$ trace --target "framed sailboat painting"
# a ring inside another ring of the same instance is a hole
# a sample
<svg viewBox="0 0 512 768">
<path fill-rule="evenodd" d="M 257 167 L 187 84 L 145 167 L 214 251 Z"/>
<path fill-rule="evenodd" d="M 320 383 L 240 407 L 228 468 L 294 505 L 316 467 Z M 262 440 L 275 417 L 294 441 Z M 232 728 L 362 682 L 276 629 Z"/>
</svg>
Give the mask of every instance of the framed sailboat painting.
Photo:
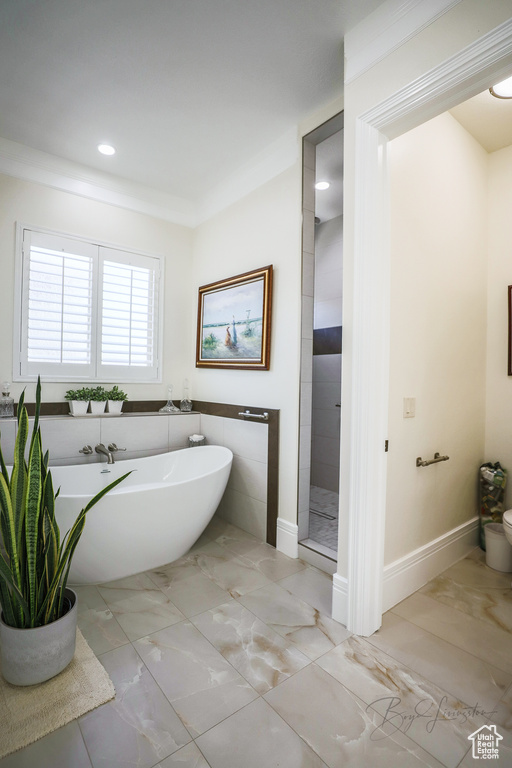
<svg viewBox="0 0 512 768">
<path fill-rule="evenodd" d="M 272 297 L 272 277 L 273 267 L 272 265 L 200 287 L 198 299 L 198 318 L 196 360 L 196 367 L 248 369 L 253 370 L 269 370 L 270 362 L 270 340 Z"/>
</svg>

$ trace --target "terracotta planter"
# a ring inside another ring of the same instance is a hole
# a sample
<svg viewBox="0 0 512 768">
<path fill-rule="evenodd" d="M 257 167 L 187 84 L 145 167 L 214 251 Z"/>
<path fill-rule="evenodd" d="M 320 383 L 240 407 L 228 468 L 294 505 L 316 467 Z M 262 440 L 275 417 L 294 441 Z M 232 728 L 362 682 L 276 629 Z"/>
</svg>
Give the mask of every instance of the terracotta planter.
<svg viewBox="0 0 512 768">
<path fill-rule="evenodd" d="M 65 669 L 72 660 L 75 650 L 77 619 L 77 595 L 73 590 L 66 588 L 65 595 L 71 603 L 71 607 L 64 616 L 48 625 L 31 629 L 20 629 L 6 625 L 0 616 L 0 651 L 2 674 L 5 680 L 13 685 L 26 686 L 43 682 L 55 676 Z"/>
</svg>

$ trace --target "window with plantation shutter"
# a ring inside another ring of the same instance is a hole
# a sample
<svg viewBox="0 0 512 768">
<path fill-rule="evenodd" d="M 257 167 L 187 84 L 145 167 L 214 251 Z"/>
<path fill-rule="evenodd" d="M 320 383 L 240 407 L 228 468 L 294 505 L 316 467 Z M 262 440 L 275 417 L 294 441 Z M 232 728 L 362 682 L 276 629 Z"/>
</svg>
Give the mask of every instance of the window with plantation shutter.
<svg viewBox="0 0 512 768">
<path fill-rule="evenodd" d="M 53 233 L 42 232 L 24 227 L 19 229 L 20 254 L 17 265 L 17 282 L 20 299 L 20 320 L 15 329 L 16 356 L 14 378 L 20 380 L 30 380 L 40 375 L 47 380 L 62 381 L 159 381 L 159 348 L 161 317 L 159 298 L 161 258 L 133 253 Z"/>
</svg>

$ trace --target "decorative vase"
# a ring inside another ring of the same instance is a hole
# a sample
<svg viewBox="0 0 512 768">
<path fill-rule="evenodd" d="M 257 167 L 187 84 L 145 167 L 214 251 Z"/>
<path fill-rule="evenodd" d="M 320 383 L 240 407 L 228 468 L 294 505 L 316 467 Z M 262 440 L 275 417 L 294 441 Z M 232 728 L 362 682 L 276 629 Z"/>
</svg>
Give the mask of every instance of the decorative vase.
<svg viewBox="0 0 512 768">
<path fill-rule="evenodd" d="M 108 412 L 110 413 L 114 413 L 119 414 L 122 412 L 123 402 L 124 401 L 120 401 L 108 400 Z"/>
<path fill-rule="evenodd" d="M 88 401 L 71 400 L 69 403 L 70 409 L 70 413 L 74 416 L 81 416 L 86 414 L 89 405 Z"/>
<path fill-rule="evenodd" d="M 90 403 L 90 410 L 92 414 L 97 414 L 95 415 L 101 414 L 105 412 L 106 402 L 107 401 L 95 401 L 91 400 Z"/>
<path fill-rule="evenodd" d="M 33 628 L 17 628 L 8 626 L 0 615 L 0 651 L 2 674 L 5 680 L 13 685 L 26 686 L 43 682 L 55 676 L 65 669 L 72 660 L 75 650 L 77 619 L 77 595 L 72 589 L 66 588 L 64 594 L 71 604 L 69 610 L 59 619 L 44 626 Z"/>
</svg>

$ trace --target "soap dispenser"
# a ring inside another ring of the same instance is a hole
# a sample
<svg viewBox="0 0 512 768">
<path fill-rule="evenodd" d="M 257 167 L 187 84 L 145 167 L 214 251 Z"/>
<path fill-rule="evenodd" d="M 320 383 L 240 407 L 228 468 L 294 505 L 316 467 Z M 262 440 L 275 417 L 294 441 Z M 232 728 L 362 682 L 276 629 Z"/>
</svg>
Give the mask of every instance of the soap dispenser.
<svg viewBox="0 0 512 768">
<path fill-rule="evenodd" d="M 2 396 L 0 399 L 0 418 L 5 418 L 14 417 L 14 401 L 12 397 L 10 397 L 10 382 L 2 382 Z"/>
</svg>

